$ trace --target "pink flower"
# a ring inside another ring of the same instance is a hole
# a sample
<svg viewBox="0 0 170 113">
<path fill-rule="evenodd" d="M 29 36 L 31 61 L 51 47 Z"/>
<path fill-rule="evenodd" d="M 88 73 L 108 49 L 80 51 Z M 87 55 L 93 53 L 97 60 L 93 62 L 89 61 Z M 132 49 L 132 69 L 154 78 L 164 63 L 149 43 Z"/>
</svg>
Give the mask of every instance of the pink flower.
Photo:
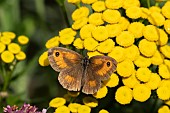
<svg viewBox="0 0 170 113">
<path fill-rule="evenodd" d="M 46 113 L 48 111 L 45 109 L 43 109 L 42 112 L 40 111 L 36 111 L 39 109 L 37 107 L 33 106 L 32 106 L 29 104 L 23 104 L 25 105 L 21 106 L 21 108 L 19 108 L 15 105 L 11 107 L 10 105 L 7 105 L 7 107 L 4 107 L 4 113 Z"/>
</svg>

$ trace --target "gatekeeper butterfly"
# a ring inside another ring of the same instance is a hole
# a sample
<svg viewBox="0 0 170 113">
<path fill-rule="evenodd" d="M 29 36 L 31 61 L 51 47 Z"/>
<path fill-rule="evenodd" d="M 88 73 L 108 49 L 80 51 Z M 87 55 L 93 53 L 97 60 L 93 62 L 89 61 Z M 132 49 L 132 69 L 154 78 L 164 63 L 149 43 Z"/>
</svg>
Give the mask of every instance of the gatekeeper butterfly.
<svg viewBox="0 0 170 113">
<path fill-rule="evenodd" d="M 86 94 L 93 94 L 97 92 L 100 89 L 101 85 L 101 81 L 109 79 L 110 75 L 116 70 L 117 62 L 113 58 L 106 56 L 97 55 L 90 58 L 86 57 L 84 57 L 78 53 L 72 50 L 61 47 L 53 47 L 48 50 L 48 56 L 49 62 L 51 66 L 55 71 L 60 72 L 58 78 L 59 81 L 62 86 L 70 91 L 80 91 L 82 87 L 82 92 Z"/>
</svg>

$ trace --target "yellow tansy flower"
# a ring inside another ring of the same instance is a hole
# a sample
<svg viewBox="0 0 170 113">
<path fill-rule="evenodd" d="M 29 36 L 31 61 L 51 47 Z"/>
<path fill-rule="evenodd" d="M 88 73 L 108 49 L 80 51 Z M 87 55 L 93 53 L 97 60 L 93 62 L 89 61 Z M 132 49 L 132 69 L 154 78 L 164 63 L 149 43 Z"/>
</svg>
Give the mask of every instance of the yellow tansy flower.
<svg viewBox="0 0 170 113">
<path fill-rule="evenodd" d="M 170 34 L 170 19 L 166 19 L 168 20 L 165 20 L 164 24 L 164 28 L 167 33 Z"/>
<path fill-rule="evenodd" d="M 70 113 L 70 111 L 68 107 L 66 106 L 59 106 L 55 111 L 54 113 Z"/>
<path fill-rule="evenodd" d="M 159 38 L 157 42 L 157 45 L 164 46 L 166 43 L 167 45 L 168 40 L 168 36 L 166 32 L 162 29 L 159 29 Z"/>
<path fill-rule="evenodd" d="M 7 45 L 11 43 L 11 39 L 5 36 L 1 36 L 0 39 L 0 40 L 3 44 Z"/>
<path fill-rule="evenodd" d="M 121 34 L 116 37 L 116 42 L 120 45 L 126 47 L 131 46 L 134 42 L 135 41 L 134 38 L 135 38 L 133 34 L 131 32 L 127 31 L 123 31 L 120 33 Z"/>
<path fill-rule="evenodd" d="M 122 86 L 118 88 L 115 94 L 115 97 L 116 101 L 120 103 L 121 104 L 125 105 L 126 104 L 130 104 L 130 102 L 131 102 L 133 98 L 132 94 L 132 90 L 128 87 L 126 86 Z"/>
<path fill-rule="evenodd" d="M 158 109 L 158 113 L 170 113 L 170 110 L 168 106 L 164 105 L 162 106 Z"/>
<path fill-rule="evenodd" d="M 10 43 L 8 46 L 8 50 L 13 53 L 16 54 L 20 52 L 21 50 L 20 46 L 16 43 Z"/>
<path fill-rule="evenodd" d="M 144 38 L 145 38 L 150 41 L 157 41 L 159 38 L 159 32 L 157 28 L 155 26 L 151 25 L 146 25 L 148 26 L 144 27 L 143 32 Z"/>
<path fill-rule="evenodd" d="M 140 102 L 144 102 L 144 101 L 148 100 L 151 94 L 151 89 L 149 88 L 144 84 L 140 84 L 136 85 L 133 89 L 133 95 L 134 99 Z"/>
<path fill-rule="evenodd" d="M 126 9 L 130 8 L 131 7 L 135 6 L 139 7 L 140 5 L 140 1 L 138 0 L 124 0 L 123 8 Z"/>
<path fill-rule="evenodd" d="M 60 44 L 67 45 L 71 44 L 74 40 L 75 37 L 70 35 L 65 34 L 65 35 L 60 36 L 59 41 L 62 43 Z"/>
<path fill-rule="evenodd" d="M 59 36 L 67 35 L 74 36 L 77 34 L 76 31 L 75 31 L 71 28 L 65 28 L 60 31 L 59 32 Z M 56 37 L 56 36 L 55 35 L 55 37 Z"/>
<path fill-rule="evenodd" d="M 126 30 L 128 27 L 130 23 L 131 22 L 127 21 L 129 20 L 124 17 L 121 17 L 118 23 L 119 24 L 121 25 L 122 30 Z"/>
<path fill-rule="evenodd" d="M 138 58 L 140 54 L 138 47 L 136 45 L 132 45 L 126 48 L 125 49 L 125 54 L 126 58 L 130 59 L 132 61 L 136 60 Z"/>
<path fill-rule="evenodd" d="M 132 75 L 130 77 L 122 78 L 122 81 L 124 85 L 130 87 L 128 88 L 133 88 L 138 84 L 140 84 L 140 81 L 137 79 L 135 73 L 136 75 L 136 71 L 134 71 Z"/>
<path fill-rule="evenodd" d="M 82 105 L 81 104 L 75 103 L 71 103 L 68 105 L 68 109 L 69 108 L 71 112 L 73 112 L 77 113 L 78 112 L 78 108 Z"/>
<path fill-rule="evenodd" d="M 122 31 L 121 25 L 119 24 L 108 24 L 107 23 L 106 28 L 108 32 L 109 37 L 112 37 L 110 38 L 118 36 Z"/>
<path fill-rule="evenodd" d="M 107 53 L 111 52 L 114 47 L 115 43 L 112 39 L 108 39 L 100 43 L 99 44 L 97 48 L 98 51 L 102 53 Z"/>
<path fill-rule="evenodd" d="M 26 54 L 22 51 L 19 52 L 19 53 L 15 55 L 16 59 L 18 60 L 22 60 L 26 59 Z"/>
<path fill-rule="evenodd" d="M 138 47 L 139 45 L 139 49 L 142 54 L 147 57 L 150 57 L 154 55 L 157 49 L 156 43 L 154 42 L 147 41 L 146 39 L 142 39 L 139 43 Z"/>
<path fill-rule="evenodd" d="M 161 12 L 161 8 L 157 6 L 152 6 L 148 8 L 150 9 L 149 10 L 151 13 L 156 12 L 160 13 Z"/>
<path fill-rule="evenodd" d="M 76 97 L 81 93 L 78 91 L 67 91 L 68 94 L 72 97 Z"/>
<path fill-rule="evenodd" d="M 90 107 L 85 105 L 81 105 L 78 109 L 78 113 L 90 113 L 91 112 L 91 108 Z"/>
<path fill-rule="evenodd" d="M 46 48 L 49 48 L 47 49 L 54 47 L 58 47 L 59 45 L 59 36 L 55 36 L 53 37 L 46 42 L 46 45 L 45 43 Z"/>
<path fill-rule="evenodd" d="M 84 17 L 82 18 L 81 18 L 77 20 L 72 24 L 72 28 L 75 30 L 77 30 L 81 28 L 85 25 L 87 24 L 88 20 L 88 18 Z"/>
<path fill-rule="evenodd" d="M 97 51 L 95 51 L 89 52 L 91 51 L 87 52 L 87 54 L 89 58 L 93 56 L 99 55 L 103 55 L 103 54 Z"/>
<path fill-rule="evenodd" d="M 83 26 L 80 30 L 80 36 L 82 39 L 91 38 L 92 38 L 92 32 L 95 28 L 95 25 L 91 24 L 87 24 Z"/>
<path fill-rule="evenodd" d="M 91 108 L 98 106 L 98 102 L 95 98 L 91 97 L 87 96 L 89 97 L 85 97 L 83 98 L 83 102 L 86 106 L 93 107 Z"/>
<path fill-rule="evenodd" d="M 80 2 L 80 0 L 68 0 L 68 3 L 76 4 Z"/>
<path fill-rule="evenodd" d="M 98 48 L 95 48 L 98 46 L 98 42 L 92 38 L 88 38 L 84 40 L 84 48 L 90 51 L 94 51 Z"/>
<path fill-rule="evenodd" d="M 107 87 L 106 86 L 102 86 L 95 94 L 93 94 L 94 97 L 98 99 L 105 97 L 108 91 Z"/>
<path fill-rule="evenodd" d="M 139 55 L 139 56 L 134 62 L 134 64 L 138 67 L 149 67 L 151 64 L 151 58 L 148 58 L 141 55 Z"/>
<path fill-rule="evenodd" d="M 140 18 L 142 14 L 142 9 L 141 11 L 140 7 L 134 6 L 133 7 L 129 7 L 126 11 L 126 15 L 130 18 L 132 19 L 136 19 Z"/>
<path fill-rule="evenodd" d="M 148 17 L 151 13 L 148 8 L 142 7 L 140 7 L 142 11 L 141 16 L 141 18 L 147 19 Z"/>
<path fill-rule="evenodd" d="M 104 23 L 104 22 L 102 18 L 102 13 L 93 13 L 89 16 L 89 20 L 88 20 L 90 25 L 91 24 L 98 26 L 99 25 L 105 24 Z"/>
<path fill-rule="evenodd" d="M 160 13 L 158 12 L 153 12 L 149 15 L 148 20 L 152 25 L 161 26 L 164 24 L 165 20 L 164 16 Z"/>
<path fill-rule="evenodd" d="M 104 11 L 106 9 L 105 2 L 103 1 L 96 1 L 96 2 L 92 4 L 92 7 L 94 11 L 99 12 Z"/>
<path fill-rule="evenodd" d="M 159 66 L 158 71 L 160 76 L 163 78 L 168 79 L 170 78 L 170 71 L 168 67 L 166 66 L 168 65 L 162 64 L 160 65 Z"/>
<path fill-rule="evenodd" d="M 164 86 L 161 86 L 156 90 L 158 98 L 163 100 L 167 100 L 170 99 L 170 89 L 168 87 Z"/>
<path fill-rule="evenodd" d="M 140 22 L 134 22 L 130 24 L 128 28 L 128 31 L 132 33 L 133 34 L 135 38 L 139 38 L 143 36 L 143 28 L 145 27 L 144 24 L 143 24 Z"/>
<path fill-rule="evenodd" d="M 41 55 L 39 58 L 39 64 L 42 66 L 48 66 L 49 64 L 48 56 L 48 52 L 47 51 L 42 54 Z"/>
<path fill-rule="evenodd" d="M 89 9 L 87 7 L 83 6 L 75 10 L 72 14 L 72 18 L 74 21 L 80 19 L 84 17 L 87 17 L 89 14 Z"/>
<path fill-rule="evenodd" d="M 136 76 L 138 79 L 139 80 L 143 82 L 148 82 L 150 79 L 151 75 L 151 71 L 147 68 L 138 68 L 136 72 Z"/>
<path fill-rule="evenodd" d="M 71 102 L 73 98 L 74 99 L 74 97 L 73 97 L 69 94 L 64 94 L 63 98 L 66 99 L 67 102 Z"/>
<path fill-rule="evenodd" d="M 155 65 L 159 65 L 163 63 L 164 58 L 162 54 L 157 50 L 153 56 L 151 58 L 151 63 Z"/>
<path fill-rule="evenodd" d="M 5 50 L 6 46 L 6 45 L 1 42 L 0 43 L 0 53 L 1 53 Z"/>
<path fill-rule="evenodd" d="M 101 113 L 110 113 L 106 110 L 102 109 L 98 112 Z"/>
<path fill-rule="evenodd" d="M 57 98 L 52 99 L 49 104 L 50 107 L 55 107 L 56 108 L 62 106 L 66 103 L 66 99 L 59 97 L 55 97 Z"/>
<path fill-rule="evenodd" d="M 166 18 L 170 18 L 170 1 L 167 1 L 162 8 L 162 13 Z"/>
<path fill-rule="evenodd" d="M 18 42 L 23 45 L 27 44 L 29 42 L 29 38 L 26 36 L 22 35 L 18 37 Z"/>
<path fill-rule="evenodd" d="M 164 63 L 170 70 L 170 60 L 166 59 L 164 59 Z"/>
<path fill-rule="evenodd" d="M 119 62 L 123 61 L 126 57 L 125 56 L 125 49 L 123 47 L 119 46 L 115 46 L 109 54 L 108 52 L 108 56 L 112 57 L 113 58 L 118 62 Z"/>
<path fill-rule="evenodd" d="M 160 50 L 166 58 L 170 58 L 170 45 L 165 45 L 161 47 L 160 46 Z"/>
<path fill-rule="evenodd" d="M 163 87 L 164 86 L 170 88 L 170 79 L 162 79 L 159 85 L 159 87 Z"/>
<path fill-rule="evenodd" d="M 83 44 L 83 40 L 82 42 L 81 38 L 76 38 L 73 43 L 74 46 L 78 49 L 83 49 L 84 45 Z"/>
<path fill-rule="evenodd" d="M 164 101 L 166 105 L 170 105 L 170 99 L 165 101 Z"/>
<path fill-rule="evenodd" d="M 125 59 L 125 60 L 117 64 L 117 72 L 120 76 L 124 77 L 128 77 L 133 74 L 133 73 L 135 69 L 133 68 L 135 68 L 133 62 L 131 60 L 127 59 Z"/>
<path fill-rule="evenodd" d="M 108 23 L 118 23 L 119 20 L 121 16 L 120 12 L 117 10 L 108 9 L 104 11 L 102 16 L 103 20 L 107 22 Z"/>
<path fill-rule="evenodd" d="M 93 37 L 98 41 L 103 41 L 107 39 L 108 37 L 108 32 L 105 26 L 99 26 L 95 28 L 92 32 Z"/>
<path fill-rule="evenodd" d="M 119 79 L 118 75 L 117 75 L 114 73 L 113 73 L 108 80 L 103 81 L 104 84 L 108 87 L 114 87 L 118 85 L 119 83 Z"/>
<path fill-rule="evenodd" d="M 14 54 L 12 52 L 5 50 L 7 51 L 3 51 L 1 54 L 1 57 L 2 61 L 6 63 L 10 63 L 13 62 L 14 58 Z"/>
<path fill-rule="evenodd" d="M 146 83 L 145 84 L 153 90 L 157 89 L 161 81 L 161 80 L 160 76 L 156 73 L 151 73 L 151 76 L 148 82 Z"/>
<path fill-rule="evenodd" d="M 123 0 L 106 0 L 105 3 L 107 8 L 112 9 L 118 9 L 122 7 L 123 5 Z"/>
<path fill-rule="evenodd" d="M 91 4 L 97 1 L 98 0 L 80 0 L 83 2 L 81 3 L 87 4 Z"/>
<path fill-rule="evenodd" d="M 14 39 L 16 36 L 16 34 L 12 32 L 4 31 L 6 32 L 2 32 L 2 35 L 9 38 L 10 39 Z"/>
</svg>

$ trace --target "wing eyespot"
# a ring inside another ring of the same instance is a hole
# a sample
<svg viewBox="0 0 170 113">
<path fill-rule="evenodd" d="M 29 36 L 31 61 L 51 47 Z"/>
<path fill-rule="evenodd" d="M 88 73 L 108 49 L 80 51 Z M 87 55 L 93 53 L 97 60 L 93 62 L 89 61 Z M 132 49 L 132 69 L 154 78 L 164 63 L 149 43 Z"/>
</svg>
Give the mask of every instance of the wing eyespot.
<svg viewBox="0 0 170 113">
<path fill-rule="evenodd" d="M 111 63 L 110 65 L 110 62 L 107 62 L 107 67 L 110 67 Z"/>
<path fill-rule="evenodd" d="M 56 52 L 55 55 L 57 57 L 61 54 L 58 52 Z"/>
</svg>

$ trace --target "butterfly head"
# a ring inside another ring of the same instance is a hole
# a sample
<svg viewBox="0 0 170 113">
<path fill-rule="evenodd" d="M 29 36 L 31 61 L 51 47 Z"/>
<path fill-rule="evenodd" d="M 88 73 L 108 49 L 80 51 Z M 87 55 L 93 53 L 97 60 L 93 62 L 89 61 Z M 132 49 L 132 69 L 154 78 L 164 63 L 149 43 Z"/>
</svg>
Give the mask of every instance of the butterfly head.
<svg viewBox="0 0 170 113">
<path fill-rule="evenodd" d="M 89 65 L 89 60 L 88 56 L 85 56 L 83 60 L 83 64 L 82 62 L 84 68 L 87 68 L 85 67 Z"/>
</svg>

